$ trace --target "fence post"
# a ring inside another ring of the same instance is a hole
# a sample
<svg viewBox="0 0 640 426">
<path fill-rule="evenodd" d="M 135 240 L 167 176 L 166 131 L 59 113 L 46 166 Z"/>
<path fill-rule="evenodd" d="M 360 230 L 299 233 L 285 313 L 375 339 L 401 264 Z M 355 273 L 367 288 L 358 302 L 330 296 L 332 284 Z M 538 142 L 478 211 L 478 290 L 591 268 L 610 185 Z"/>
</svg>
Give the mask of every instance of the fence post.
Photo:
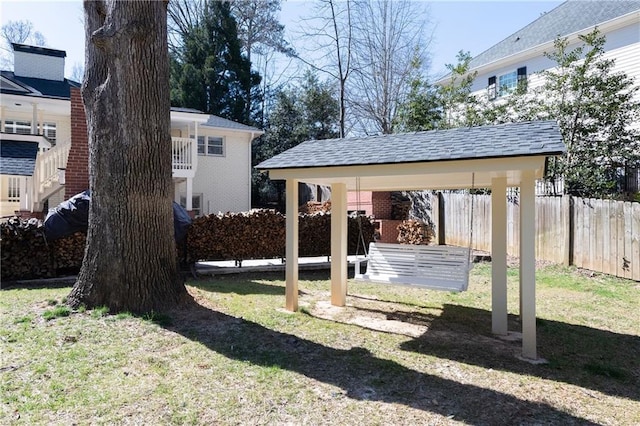
<svg viewBox="0 0 640 426">
<path fill-rule="evenodd" d="M 572 195 L 562 195 L 562 203 L 563 221 L 562 225 L 563 229 L 563 263 L 566 267 L 572 265 L 573 261 L 573 235 L 574 231 L 573 222 L 573 204 Z"/>
<path fill-rule="evenodd" d="M 445 204 L 444 197 L 442 193 L 437 191 L 435 201 L 435 212 L 434 216 L 435 220 L 436 236 L 436 243 L 439 245 L 446 245 L 445 234 Z"/>
</svg>

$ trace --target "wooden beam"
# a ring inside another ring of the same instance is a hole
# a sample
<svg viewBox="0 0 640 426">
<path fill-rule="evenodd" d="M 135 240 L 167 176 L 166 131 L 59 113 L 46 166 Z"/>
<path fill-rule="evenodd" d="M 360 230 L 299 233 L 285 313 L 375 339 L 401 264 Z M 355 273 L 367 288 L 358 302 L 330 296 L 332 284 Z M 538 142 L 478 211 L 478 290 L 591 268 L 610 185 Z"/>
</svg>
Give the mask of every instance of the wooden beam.
<svg viewBox="0 0 640 426">
<path fill-rule="evenodd" d="M 536 338 L 536 296 L 535 287 L 536 283 L 535 274 L 535 186 L 534 171 L 524 171 L 520 189 L 520 265 L 519 270 L 520 274 L 520 293 L 523 345 L 522 354 L 525 359 L 537 359 Z"/>
<path fill-rule="evenodd" d="M 286 182 L 286 277 L 286 288 L 285 292 L 286 302 L 285 308 L 290 311 L 298 311 L 298 180 L 289 178 Z"/>
<path fill-rule="evenodd" d="M 337 306 L 345 306 L 346 302 L 347 286 L 347 191 L 346 184 L 341 183 L 331 184 L 331 304 Z"/>
<path fill-rule="evenodd" d="M 491 245 L 492 273 L 492 333 L 499 335 L 508 335 L 507 290 L 507 221 L 506 178 L 501 177 L 492 179 L 491 194 L 491 230 L 492 234 Z"/>
</svg>

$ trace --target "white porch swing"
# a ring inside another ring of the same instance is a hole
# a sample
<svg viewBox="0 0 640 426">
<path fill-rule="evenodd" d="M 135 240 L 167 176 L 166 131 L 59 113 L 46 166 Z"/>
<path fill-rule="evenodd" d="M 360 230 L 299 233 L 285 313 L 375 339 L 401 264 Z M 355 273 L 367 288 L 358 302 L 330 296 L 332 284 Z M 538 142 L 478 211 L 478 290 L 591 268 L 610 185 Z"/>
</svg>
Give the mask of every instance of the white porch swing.
<svg viewBox="0 0 640 426">
<path fill-rule="evenodd" d="M 473 226 L 473 197 L 471 197 L 469 242 L 468 247 L 461 247 L 438 245 L 433 246 L 423 245 L 379 243 L 370 243 L 368 253 L 365 253 L 365 258 L 357 258 L 354 263 L 355 267 L 354 280 L 413 286 L 428 289 L 455 292 L 467 291 L 469 281 L 469 273 L 473 266 L 472 258 Z M 367 261 L 367 268 L 365 274 L 361 273 L 360 265 L 362 261 Z M 474 187 L 475 174 L 472 174 L 472 190 Z"/>
</svg>

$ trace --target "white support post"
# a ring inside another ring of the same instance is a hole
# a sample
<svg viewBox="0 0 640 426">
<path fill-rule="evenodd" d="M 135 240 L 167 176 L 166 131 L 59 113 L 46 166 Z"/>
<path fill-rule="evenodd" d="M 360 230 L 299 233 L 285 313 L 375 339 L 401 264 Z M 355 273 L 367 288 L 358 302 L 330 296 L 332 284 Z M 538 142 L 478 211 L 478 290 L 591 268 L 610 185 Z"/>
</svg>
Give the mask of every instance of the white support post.
<svg viewBox="0 0 640 426">
<path fill-rule="evenodd" d="M 174 180 L 174 201 L 179 204 L 180 204 L 181 199 L 180 194 L 181 193 L 180 188 L 182 184 Z"/>
<path fill-rule="evenodd" d="M 298 311 L 298 180 L 294 179 L 290 179 L 286 181 L 286 285 L 285 294 L 286 302 L 285 306 L 288 311 Z"/>
<path fill-rule="evenodd" d="M 522 330 L 523 343 L 522 354 L 525 359 L 537 359 L 536 340 L 536 296 L 535 287 L 536 283 L 535 276 L 535 179 L 533 170 L 526 170 L 522 173 L 520 193 L 520 291 Z"/>
<path fill-rule="evenodd" d="M 507 214 L 506 191 L 507 184 L 506 177 L 492 178 L 491 189 L 491 210 L 492 214 L 491 223 L 492 236 L 491 245 L 492 275 L 492 333 L 499 335 L 508 335 L 507 286 Z"/>
<path fill-rule="evenodd" d="M 192 211 L 193 187 L 193 178 L 189 177 L 186 180 L 186 196 L 185 209 L 188 211 Z"/>
<path fill-rule="evenodd" d="M 31 131 L 31 135 L 35 135 L 38 134 L 37 131 L 38 116 L 37 113 L 37 104 L 33 102 L 32 107 L 32 116 Z"/>
<path fill-rule="evenodd" d="M 331 271 L 331 304 L 335 306 L 346 306 L 347 282 L 347 193 L 346 184 L 342 183 L 331 184 Z"/>
<path fill-rule="evenodd" d="M 29 180 L 31 178 L 24 176 L 18 178 L 20 199 L 20 210 L 25 211 L 31 211 L 33 206 L 32 205 L 32 189 Z"/>
<path fill-rule="evenodd" d="M 193 141 L 192 154 L 192 169 L 195 173 L 197 169 L 198 161 L 198 135 L 199 127 L 197 122 L 194 122 L 194 126 L 195 130 L 194 132 L 195 136 L 195 140 Z"/>
</svg>

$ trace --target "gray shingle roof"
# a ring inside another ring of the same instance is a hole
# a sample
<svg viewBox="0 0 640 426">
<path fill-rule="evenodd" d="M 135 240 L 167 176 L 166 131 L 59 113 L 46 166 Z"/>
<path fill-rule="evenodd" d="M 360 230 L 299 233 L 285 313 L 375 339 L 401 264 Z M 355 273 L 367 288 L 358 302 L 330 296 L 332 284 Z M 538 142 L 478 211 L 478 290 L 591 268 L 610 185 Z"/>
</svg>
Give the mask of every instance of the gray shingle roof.
<svg viewBox="0 0 640 426">
<path fill-rule="evenodd" d="M 236 130 L 253 131 L 257 132 L 260 131 L 258 128 L 250 126 L 220 117 L 211 114 L 207 122 L 202 124 L 205 126 L 223 128 L 231 129 Z"/>
<path fill-rule="evenodd" d="M 515 33 L 473 58 L 470 64 L 471 69 L 473 69 L 548 42 L 555 40 L 558 36 L 562 37 L 583 30 L 591 28 L 606 21 L 640 10 L 640 1 L 625 1 L 621 0 L 609 1 L 596 1 L 570 0 L 558 6 Z"/>
<path fill-rule="evenodd" d="M 468 159 L 481 159 L 507 157 L 559 155 L 565 152 L 565 147 L 556 121 L 533 121 L 489 126 L 386 135 L 353 138 L 306 141 L 255 166 L 260 170 L 297 168 L 426 162 Z"/>
<path fill-rule="evenodd" d="M 7 175 L 32 176 L 34 171 L 38 147 L 38 143 L 30 142 L 6 140 L 0 141 L 0 174 Z"/>
</svg>

